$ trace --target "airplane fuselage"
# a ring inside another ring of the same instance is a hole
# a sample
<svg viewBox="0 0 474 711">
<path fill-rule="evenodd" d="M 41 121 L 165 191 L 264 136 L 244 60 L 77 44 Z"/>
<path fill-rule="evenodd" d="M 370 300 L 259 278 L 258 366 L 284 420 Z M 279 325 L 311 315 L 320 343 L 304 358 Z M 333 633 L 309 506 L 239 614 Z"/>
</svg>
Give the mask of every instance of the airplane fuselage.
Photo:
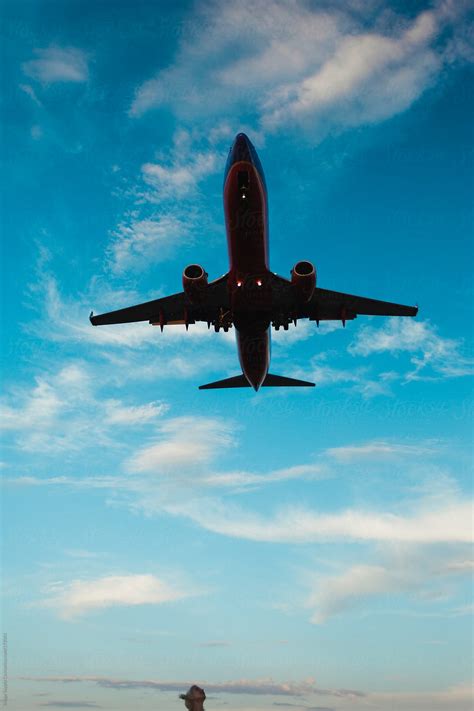
<svg viewBox="0 0 474 711">
<path fill-rule="evenodd" d="M 309 319 L 319 325 L 321 320 L 341 321 L 343 326 L 359 314 L 382 316 L 416 316 L 418 308 L 344 293 L 321 288 L 316 285 L 317 278 L 315 266 L 309 261 L 299 261 L 292 267 L 289 280 L 269 270 L 267 190 L 263 170 L 255 150 L 246 134 L 238 133 L 231 147 L 225 170 L 223 196 L 229 259 L 229 272 L 217 279 L 208 283 L 208 274 L 202 266 L 196 263 L 187 265 L 182 274 L 183 291 L 147 302 L 98 315 L 90 314 L 90 321 L 95 326 L 146 321 L 162 330 L 166 325 L 188 325 L 205 321 L 210 329 L 212 324 L 216 332 L 235 326 L 239 359 L 243 374 L 199 386 L 201 390 L 252 387 L 256 390 L 262 387 L 315 387 L 313 382 L 269 373 L 270 355 L 270 327 L 287 329 L 292 321 L 296 327 L 299 318 Z"/>
<path fill-rule="evenodd" d="M 235 327 L 240 365 L 249 383 L 257 390 L 267 376 L 270 360 L 270 333 L 271 285 L 269 277 L 267 192 L 263 170 L 253 147 L 245 134 L 238 134 L 230 151 L 224 179 L 224 208 L 229 257 L 229 290 L 233 321 Z"/>
</svg>

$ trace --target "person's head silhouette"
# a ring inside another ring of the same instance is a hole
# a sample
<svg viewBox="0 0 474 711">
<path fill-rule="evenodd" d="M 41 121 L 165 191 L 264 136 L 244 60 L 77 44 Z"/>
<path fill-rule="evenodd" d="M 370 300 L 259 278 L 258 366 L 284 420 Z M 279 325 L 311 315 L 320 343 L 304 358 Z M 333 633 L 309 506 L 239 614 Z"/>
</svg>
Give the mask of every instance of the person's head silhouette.
<svg viewBox="0 0 474 711">
<path fill-rule="evenodd" d="M 203 704 L 206 697 L 204 690 L 196 685 L 192 685 L 186 694 L 181 694 L 180 698 L 184 700 L 186 708 L 190 711 L 203 711 Z"/>
</svg>

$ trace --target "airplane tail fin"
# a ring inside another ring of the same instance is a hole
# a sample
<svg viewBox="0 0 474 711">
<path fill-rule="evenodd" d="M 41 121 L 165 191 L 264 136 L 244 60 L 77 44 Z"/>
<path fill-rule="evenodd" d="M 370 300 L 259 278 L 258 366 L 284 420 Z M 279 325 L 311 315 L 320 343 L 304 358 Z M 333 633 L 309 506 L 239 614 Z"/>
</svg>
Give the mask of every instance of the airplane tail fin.
<svg viewBox="0 0 474 711">
<path fill-rule="evenodd" d="M 262 387 L 315 387 L 314 383 L 268 373 L 262 384 Z M 211 383 L 199 386 L 199 389 L 218 389 L 227 388 L 250 387 L 249 383 L 245 376 L 243 374 L 236 376 Z"/>
</svg>

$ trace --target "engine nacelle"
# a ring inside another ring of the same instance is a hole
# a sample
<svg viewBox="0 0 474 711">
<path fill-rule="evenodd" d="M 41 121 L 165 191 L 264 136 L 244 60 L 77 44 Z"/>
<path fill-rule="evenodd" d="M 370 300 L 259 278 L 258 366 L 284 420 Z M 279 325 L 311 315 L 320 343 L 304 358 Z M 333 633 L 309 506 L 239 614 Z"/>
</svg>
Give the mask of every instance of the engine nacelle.
<svg viewBox="0 0 474 711">
<path fill-rule="evenodd" d="M 200 265 L 196 264 L 192 264 L 185 267 L 182 278 L 183 288 L 184 291 L 192 303 L 199 303 L 203 298 L 206 289 L 208 285 L 208 275 Z"/>
<path fill-rule="evenodd" d="M 300 299 L 304 301 L 309 301 L 313 295 L 316 285 L 316 270 L 312 263 L 308 261 L 299 261 L 293 268 L 291 272 L 291 282 L 297 292 Z"/>
</svg>

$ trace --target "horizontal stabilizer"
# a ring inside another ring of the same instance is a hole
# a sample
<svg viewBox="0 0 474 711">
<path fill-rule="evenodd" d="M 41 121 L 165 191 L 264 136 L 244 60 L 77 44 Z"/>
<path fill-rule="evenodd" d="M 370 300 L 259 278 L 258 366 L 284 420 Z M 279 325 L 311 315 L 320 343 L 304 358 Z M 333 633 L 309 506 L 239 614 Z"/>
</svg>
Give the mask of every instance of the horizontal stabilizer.
<svg viewBox="0 0 474 711">
<path fill-rule="evenodd" d="M 306 387 L 304 386 L 314 387 L 315 383 L 307 381 L 272 374 L 268 373 L 262 385 L 262 386 L 267 387 L 269 386 L 274 387 Z"/>
<path fill-rule="evenodd" d="M 315 387 L 314 383 L 268 373 L 262 384 L 263 387 L 306 387 L 304 386 Z M 199 389 L 215 389 L 228 388 L 251 387 L 246 377 L 242 373 L 242 375 L 232 377 L 204 385 L 199 386 Z"/>
<path fill-rule="evenodd" d="M 249 383 L 245 376 L 242 373 L 241 375 L 232 377 L 211 383 L 199 386 L 199 389 L 210 389 L 231 388 L 246 387 L 250 387 Z"/>
</svg>

